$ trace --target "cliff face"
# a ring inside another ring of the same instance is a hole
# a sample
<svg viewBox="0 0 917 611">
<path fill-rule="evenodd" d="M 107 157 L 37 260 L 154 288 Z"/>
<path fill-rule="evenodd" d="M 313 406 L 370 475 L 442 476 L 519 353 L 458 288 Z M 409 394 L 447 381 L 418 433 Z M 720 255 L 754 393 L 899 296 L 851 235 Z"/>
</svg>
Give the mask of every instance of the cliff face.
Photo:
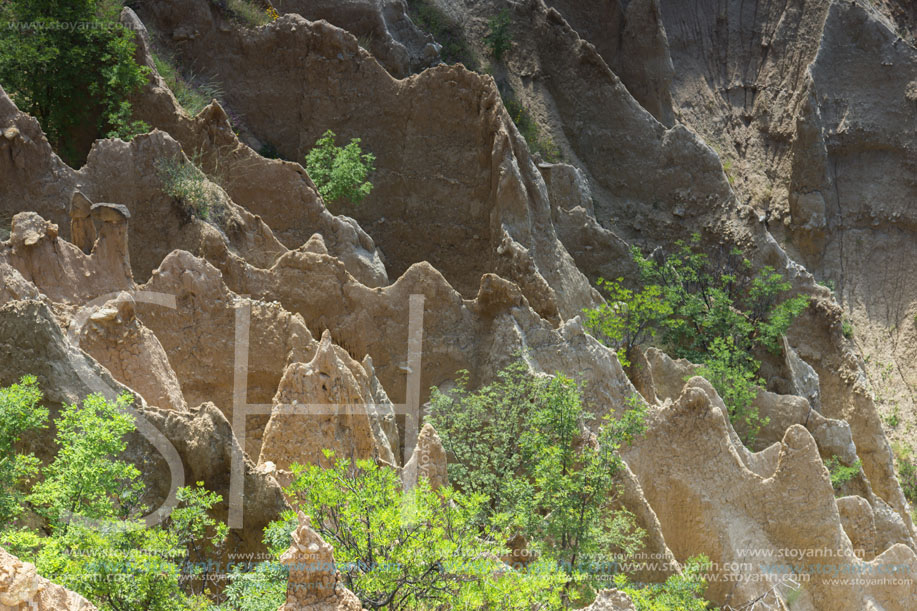
<svg viewBox="0 0 917 611">
<path fill-rule="evenodd" d="M 261 529 L 286 506 L 279 486 L 292 462 L 321 462 L 322 447 L 445 479 L 445 453 L 429 426 L 415 440 L 403 417 L 464 369 L 477 387 L 521 354 L 533 372 L 564 373 L 582 381 L 587 405 L 597 416 L 619 412 L 635 394 L 650 406 L 649 431 L 627 451 L 620 502 L 647 532 L 642 552 L 669 560 L 668 568 L 632 570 L 639 580 L 661 581 L 690 557 L 703 552 L 721 569 L 705 595 L 716 604 L 740 608 L 756 600 L 794 609 L 908 609 L 917 596 L 915 583 L 839 583 L 808 558 L 792 570 L 772 570 L 782 550 L 829 549 L 856 571 L 878 574 L 895 565 L 917 573 L 914 523 L 895 472 L 888 436 L 908 440 L 917 382 L 917 282 L 914 277 L 917 177 L 917 57 L 912 6 L 904 2 L 863 3 L 845 0 L 711 1 L 424 0 L 445 15 L 484 62 L 489 20 L 504 8 L 510 17 L 511 49 L 484 74 L 438 63 L 439 44 L 413 23 L 402 0 L 277 1 L 280 18 L 260 28 L 242 28 L 207 0 L 166 0 L 123 11 L 121 20 L 138 35 L 138 60 L 155 71 L 154 46 L 219 81 L 224 94 L 195 117 L 187 115 L 159 73 L 133 99 L 136 114 L 155 129 L 130 141 L 99 140 L 81 170 L 71 169 L 51 149 L 37 123 L 0 91 L 0 217 L 12 220 L 0 250 L 0 348 L 21 357 L 0 362 L 0 386 L 36 373 L 53 409 L 97 390 L 135 393 L 140 417 L 170 443 L 174 456 L 138 436 L 130 457 L 142 468 L 153 507 L 189 477 L 230 498 L 229 471 L 241 465 L 245 520 L 234 549 L 261 550 Z M 591 283 L 598 277 L 636 277 L 628 248 L 665 246 L 700 232 L 703 246 L 738 245 L 759 265 L 775 266 L 812 302 L 787 333 L 783 358 L 766 361 L 756 406 L 770 421 L 749 449 L 730 422 L 723 401 L 691 364 L 646 348 L 628 377 L 614 353 L 585 331 L 580 311 L 602 302 Z M 373 192 L 359 207 L 328 211 L 300 161 L 328 128 L 346 140 L 357 136 L 377 157 Z M 198 164 L 214 214 L 205 222 L 166 194 L 158 168 L 164 159 Z M 359 603 L 331 574 L 290 576 L 294 583 L 320 579 L 326 590 L 286 604 L 358 610 Z M 532 152 L 500 97 L 520 104 L 563 159 L 550 164 Z M 287 559 L 331 557 L 331 550 L 303 520 Z M 834 455 L 863 467 L 836 499 L 823 462 Z M 415 441 L 438 456 L 436 464 L 419 467 Z M 252 150 L 267 143 L 288 160 L 268 159 Z M 880 417 L 901 412 L 896 429 L 885 431 Z M 799 594 L 792 585 L 799 572 L 811 577 Z"/>
</svg>

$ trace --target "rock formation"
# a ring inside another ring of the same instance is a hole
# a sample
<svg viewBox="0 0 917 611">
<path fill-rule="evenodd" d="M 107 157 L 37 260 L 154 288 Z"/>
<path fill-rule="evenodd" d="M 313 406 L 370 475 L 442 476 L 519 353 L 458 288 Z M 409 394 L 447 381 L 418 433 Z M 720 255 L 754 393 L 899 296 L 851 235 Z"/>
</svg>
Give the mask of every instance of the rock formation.
<svg viewBox="0 0 917 611">
<path fill-rule="evenodd" d="M 332 546 L 325 542 L 311 527 L 309 516 L 299 514 L 299 527 L 294 531 L 292 545 L 281 557 L 281 563 L 289 568 L 289 579 L 286 604 L 278 611 L 361 611 L 362 607 L 357 597 L 343 586 L 335 568 Z"/>
<path fill-rule="evenodd" d="M 81 596 L 39 576 L 33 564 L 22 561 L 0 548 L 0 611 L 93 611 L 97 608 Z"/>
</svg>

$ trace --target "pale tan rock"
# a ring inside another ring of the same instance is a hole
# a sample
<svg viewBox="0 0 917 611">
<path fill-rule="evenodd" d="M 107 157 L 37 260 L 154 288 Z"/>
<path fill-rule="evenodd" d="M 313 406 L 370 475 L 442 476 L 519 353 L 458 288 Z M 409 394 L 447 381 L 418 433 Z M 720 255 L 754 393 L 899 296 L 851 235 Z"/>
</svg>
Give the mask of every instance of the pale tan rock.
<svg viewBox="0 0 917 611">
<path fill-rule="evenodd" d="M 762 574 L 759 581 L 721 579 L 708 587 L 707 596 L 718 604 L 736 607 L 774 590 L 779 593 L 781 573 L 770 573 L 767 568 L 779 549 L 809 550 L 832 549 L 832 561 L 859 571 L 882 570 L 880 566 L 900 561 L 906 571 L 917 565 L 917 557 L 908 546 L 895 545 L 866 565 L 854 555 L 850 540 L 843 532 L 831 484 L 813 438 L 801 425 L 794 425 L 785 433 L 775 471 L 761 475 L 747 468 L 729 434 L 722 410 L 714 406 L 710 394 L 692 381 L 674 404 L 650 412 L 648 435 L 624 451 L 624 456 L 638 477 L 647 499 L 659 518 L 666 542 L 679 559 L 703 551 L 727 575 L 726 562 L 749 563 L 740 574 Z M 834 583 L 829 575 L 819 574 L 823 558 L 812 555 L 795 561 L 797 568 L 811 576 L 797 603 L 804 608 L 850 610 L 865 608 L 868 600 L 881 601 L 877 608 L 905 610 L 915 593 L 913 583 L 886 584 L 845 581 Z M 693 469 L 701 463 L 706 469 Z"/>
<path fill-rule="evenodd" d="M 127 293 L 123 293 L 114 299 L 104 304 L 91 315 L 81 338 L 80 347 L 108 369 L 116 379 L 142 395 L 149 404 L 168 409 L 183 410 L 188 409 L 180 385 L 159 339 L 136 318 L 134 299 Z"/>
<path fill-rule="evenodd" d="M 322 450 L 334 450 L 337 456 L 364 459 L 378 457 L 380 449 L 373 432 L 367 406 L 374 402 L 368 386 L 369 380 L 361 366 L 332 344 L 330 333 L 325 331 L 313 357 L 308 363 L 294 363 L 286 369 L 278 387 L 271 416 L 264 434 L 264 440 L 258 463 L 272 462 L 281 470 L 289 470 L 292 464 L 327 464 Z M 294 412 L 299 409 L 306 410 L 307 414 L 299 415 Z M 389 448 L 388 461 L 394 462 Z"/>
<path fill-rule="evenodd" d="M 339 573 L 335 569 L 332 546 L 324 541 L 311 527 L 310 518 L 299 513 L 299 526 L 293 533 L 291 546 L 281 557 L 280 562 L 289 568 L 289 578 L 286 603 L 278 611 L 361 611 L 362 607 L 358 598 L 342 585 Z"/>
<path fill-rule="evenodd" d="M 97 608 L 80 595 L 37 575 L 35 565 L 22 561 L 0 548 L 0 611 L 92 611 Z"/>
<path fill-rule="evenodd" d="M 199 69 L 213 74 L 226 85 L 228 103 L 245 116 L 248 127 L 290 159 L 298 159 L 329 128 L 343 138 L 361 137 L 363 147 L 375 154 L 380 168 L 398 168 L 398 172 L 380 171 L 375 174 L 373 192 L 361 205 L 344 209 L 373 234 L 392 275 L 402 275 L 411 265 L 425 260 L 438 269 L 460 293 L 469 298 L 476 293 L 483 273 L 496 273 L 518 284 L 535 311 L 556 322 L 577 315 L 584 306 L 597 304 L 597 296 L 555 235 L 545 184 L 512 120 L 503 108 L 493 79 L 456 67 L 439 66 L 402 80 L 396 80 L 361 50 L 353 36 L 323 21 L 313 22 L 289 13 L 263 28 L 222 33 L 218 26 L 218 9 L 189 12 L 175 9 L 172 1 L 143 5 L 140 14 L 149 25 L 163 31 L 174 31 L 182 22 L 193 22 L 199 36 L 186 42 L 185 56 L 193 57 Z M 412 126 L 411 130 L 391 130 L 387 121 L 372 119 L 376 108 L 391 108 L 395 122 Z M 260 81 L 257 97 L 252 88 L 232 83 Z M 425 100 L 421 105 L 404 103 L 419 96 Z M 282 75 L 281 79 L 266 79 L 266 75 Z M 290 105 L 289 99 L 299 99 L 302 104 Z M 344 115 L 350 117 L 346 125 L 339 121 Z M 430 202 L 451 202 L 435 207 Z M 300 123 L 306 114 L 311 121 Z"/>
<path fill-rule="evenodd" d="M 446 453 L 439 436 L 430 423 L 425 423 L 419 432 L 414 450 L 410 459 L 404 466 L 402 474 L 402 479 L 408 489 L 412 487 L 420 477 L 425 478 L 433 489 L 448 485 L 447 462 Z"/>
<path fill-rule="evenodd" d="M 867 500 L 858 496 L 846 496 L 837 499 L 837 506 L 843 528 L 859 558 L 866 561 L 872 560 L 876 554 L 876 527 L 873 509 Z"/>
<path fill-rule="evenodd" d="M 602 590 L 598 592 L 596 599 L 592 604 L 585 608 L 585 611 L 636 611 L 633 601 L 624 593 L 618 590 L 613 589 L 611 590 Z"/>
<path fill-rule="evenodd" d="M 362 45 L 396 78 L 402 78 L 440 62 L 438 49 L 431 36 L 421 31 L 407 16 L 407 4 L 402 0 L 280 0 L 274 3 L 279 12 L 296 13 L 312 21 L 323 19 L 350 32 L 360 40 Z"/>
<path fill-rule="evenodd" d="M 70 241 L 86 254 L 90 254 L 97 237 L 95 226 L 90 218 L 92 203 L 80 191 L 75 191 L 71 199 L 70 216 Z"/>
</svg>

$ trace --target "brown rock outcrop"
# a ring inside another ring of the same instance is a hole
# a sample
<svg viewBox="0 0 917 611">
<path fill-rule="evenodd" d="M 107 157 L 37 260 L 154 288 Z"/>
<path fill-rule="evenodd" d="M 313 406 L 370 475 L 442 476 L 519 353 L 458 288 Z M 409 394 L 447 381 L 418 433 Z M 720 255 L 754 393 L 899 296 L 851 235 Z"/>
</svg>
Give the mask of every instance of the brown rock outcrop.
<svg viewBox="0 0 917 611">
<path fill-rule="evenodd" d="M 218 176 L 222 187 L 235 203 L 260 216 L 282 243 L 289 248 L 297 248 L 315 232 L 321 234 L 331 254 L 341 259 L 353 275 L 369 286 L 380 286 L 389 283 L 385 268 L 372 239 L 354 220 L 344 216 L 334 216 L 326 210 L 312 182 L 299 164 L 265 158 L 240 142 L 230 126 L 227 114 L 218 104 L 210 105 L 194 118 L 188 116 L 158 73 L 150 51 L 150 42 L 147 30 L 130 8 L 124 8 L 121 17 L 122 23 L 136 33 L 138 44 L 137 60 L 154 73 L 150 83 L 133 100 L 136 115 L 150 124 L 169 133 L 211 175 Z M 256 150 L 261 143 L 249 141 Z"/>
<path fill-rule="evenodd" d="M 278 11 L 298 14 L 312 21 L 323 19 L 354 34 L 394 78 L 403 78 L 440 62 L 438 47 L 431 36 L 418 29 L 407 15 L 407 3 L 403 0 L 279 0 L 274 3 Z"/>
<path fill-rule="evenodd" d="M 651 412 L 647 437 L 624 451 L 626 459 L 640 481 L 647 499 L 658 515 L 666 541 L 679 559 L 701 552 L 707 554 L 724 577 L 708 586 L 707 595 L 712 601 L 737 607 L 760 596 L 782 597 L 781 585 L 791 572 L 809 576 L 798 603 L 818 609 L 856 610 L 866 608 L 868 599 L 883 609 L 905 609 L 915 594 L 913 581 L 861 584 L 849 579 L 835 579 L 826 571 L 823 550 L 831 550 L 831 563 L 837 570 L 876 574 L 900 563 L 902 573 L 917 569 L 917 556 L 905 545 L 894 545 L 867 564 L 855 557 L 849 538 L 843 532 L 829 477 L 811 435 L 800 425 L 791 426 L 781 443 L 775 471 L 759 474 L 747 469 L 728 433 L 728 424 L 721 409 L 714 408 L 710 395 L 702 387 L 690 382 L 676 403 Z M 803 557 L 793 561 L 790 572 L 779 550 L 802 550 Z M 741 575 L 756 574 L 762 579 L 750 582 Z M 694 464 L 708 467 L 697 472 Z M 784 567 L 775 571 L 775 562 Z"/>
<path fill-rule="evenodd" d="M 343 586 L 340 577 L 335 568 L 332 546 L 325 542 L 311 527 L 309 516 L 299 514 L 299 526 L 293 534 L 291 547 L 283 554 L 280 561 L 289 568 L 289 578 L 286 604 L 280 607 L 279 611 L 361 611 L 362 607 L 358 598 Z"/>
<path fill-rule="evenodd" d="M 458 67 L 438 67 L 398 82 L 358 47 L 355 37 L 324 22 L 311 22 L 290 13 L 260 29 L 221 31 L 211 5 L 196 3 L 193 11 L 180 9 L 176 0 L 143 5 L 140 16 L 160 32 L 177 32 L 180 23 L 192 23 L 197 36 L 171 42 L 200 69 L 213 73 L 225 84 L 227 103 L 243 114 L 251 131 L 290 158 L 300 158 L 326 129 L 333 129 L 341 138 L 361 137 L 363 145 L 377 156 L 373 193 L 358 207 L 349 211 L 373 236 L 385 255 L 391 274 L 402 275 L 414 262 L 429 261 L 464 295 L 470 298 L 477 290 L 483 273 L 494 272 L 518 284 L 534 309 L 548 319 L 570 318 L 598 298 L 557 239 L 550 218 L 550 206 L 543 182 L 524 142 L 503 108 L 493 80 Z M 379 121 L 379 109 L 385 109 L 387 119 Z M 406 103 L 421 96 L 423 105 Z M 391 130 L 392 123 L 410 128 Z M 421 223 L 427 231 L 415 231 Z"/>
<path fill-rule="evenodd" d="M 306 464 L 326 464 L 323 449 L 334 450 L 337 456 L 358 459 L 381 458 L 392 464 L 397 464 L 387 440 L 376 440 L 370 420 L 371 406 L 374 402 L 367 376 L 361 365 L 349 357 L 344 350 L 332 344 L 330 332 L 325 331 L 312 359 L 307 363 L 293 363 L 285 370 L 273 401 L 274 405 L 265 433 L 258 463 L 273 462 L 280 470 L 288 470 L 293 463 Z M 305 414 L 295 413 L 303 410 L 309 412 Z"/>
<path fill-rule="evenodd" d="M 93 611 L 97 608 L 80 595 L 37 575 L 36 566 L 22 561 L 0 548 L 0 611 Z"/>
<path fill-rule="evenodd" d="M 402 479 L 408 489 L 416 483 L 419 477 L 425 478 L 430 484 L 433 489 L 448 485 L 447 462 L 446 453 L 439 436 L 430 423 L 425 423 L 420 431 L 411 457 L 404 466 L 402 473 Z"/>
</svg>

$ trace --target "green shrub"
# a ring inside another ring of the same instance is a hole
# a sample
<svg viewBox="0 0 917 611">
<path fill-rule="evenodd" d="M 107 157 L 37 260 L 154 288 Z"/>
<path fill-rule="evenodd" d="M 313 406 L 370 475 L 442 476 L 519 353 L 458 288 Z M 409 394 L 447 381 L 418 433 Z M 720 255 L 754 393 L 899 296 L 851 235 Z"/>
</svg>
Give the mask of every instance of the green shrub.
<svg viewBox="0 0 917 611">
<path fill-rule="evenodd" d="M 7 524 L 21 513 L 24 496 L 23 488 L 25 483 L 36 475 L 39 462 L 37 458 L 30 454 L 22 454 L 14 451 L 23 434 L 45 427 L 49 412 L 38 404 L 43 400 L 35 377 L 25 375 L 20 382 L 9 387 L 0 389 L 0 524 Z"/>
<path fill-rule="evenodd" d="M 445 486 L 434 492 L 423 477 L 410 492 L 405 493 L 397 471 L 369 460 L 352 462 L 325 451 L 330 467 L 293 465 L 294 480 L 287 492 L 298 509 L 312 518 L 313 528 L 332 546 L 345 585 L 359 597 L 365 607 L 373 609 L 440 609 L 470 610 L 483 608 L 528 610 L 533 608 L 560 609 L 558 588 L 562 575 L 553 570 L 514 571 L 498 559 L 507 550 L 496 542 L 498 534 L 475 520 L 485 499 L 479 495 L 465 495 Z M 295 512 L 287 512 L 283 518 L 288 523 L 296 521 Z"/>
<path fill-rule="evenodd" d="M 607 280 L 599 278 L 598 285 L 605 295 L 605 301 L 598 308 L 587 310 L 585 324 L 590 331 L 606 345 L 616 350 L 619 360 L 624 367 L 629 367 L 631 363 L 629 358 L 634 347 L 653 338 L 665 320 L 672 315 L 672 305 L 662 299 L 662 291 L 658 285 L 648 285 L 636 292 L 623 286 L 623 277 L 616 280 Z"/>
<path fill-rule="evenodd" d="M 847 340 L 852 339 L 854 332 L 853 327 L 851 322 L 845 318 L 842 320 L 842 324 L 841 328 L 842 330 L 842 334 Z"/>
<path fill-rule="evenodd" d="M 511 95 L 512 94 L 502 95 L 505 108 L 519 131 L 526 141 L 530 151 L 534 154 L 539 154 L 547 162 L 555 162 L 561 159 L 560 150 L 551 138 L 542 135 L 540 129 L 528 110 Z"/>
<path fill-rule="evenodd" d="M 914 458 L 914 452 L 910 445 L 902 442 L 892 442 L 892 448 L 896 462 L 899 481 L 903 492 L 906 498 L 912 505 L 917 504 L 917 462 Z"/>
<path fill-rule="evenodd" d="M 179 103 L 191 116 L 195 116 L 205 108 L 215 99 L 220 100 L 223 96 L 223 91 L 218 85 L 211 81 L 207 81 L 190 77 L 186 79 L 172 62 L 154 53 L 153 58 L 157 70 L 175 96 Z"/>
<path fill-rule="evenodd" d="M 179 156 L 174 158 L 158 160 L 155 165 L 157 173 L 162 185 L 163 192 L 181 203 L 196 216 L 203 220 L 209 220 L 216 204 L 216 198 L 207 182 L 207 178 L 200 168 L 194 163 Z"/>
<path fill-rule="evenodd" d="M 616 576 L 615 585 L 631 598 L 637 611 L 702 611 L 708 608 L 708 603 L 701 598 L 706 588 L 703 572 L 710 569 L 710 561 L 704 555 L 689 558 L 681 575 L 677 574 L 670 576 L 664 584 L 651 584 L 638 588 L 630 584 L 623 575 Z"/>
<path fill-rule="evenodd" d="M 335 146 L 336 135 L 329 129 L 317 142 L 315 146 L 306 156 L 306 170 L 326 203 L 339 203 L 348 202 L 357 205 L 372 191 L 372 184 L 367 178 L 374 169 L 375 156 L 371 153 L 363 153 L 360 145 L 361 139 L 357 138 L 351 139 L 350 143 L 344 147 Z"/>
<path fill-rule="evenodd" d="M 618 283 L 599 282 L 610 303 L 598 308 L 585 310 L 587 325 L 613 349 L 631 348 L 635 341 L 652 338 L 677 357 L 682 357 L 702 365 L 702 372 L 724 400 L 733 423 L 741 421 L 745 424 L 745 442 L 751 444 L 763 424 L 750 405 L 761 382 L 756 376 L 761 364 L 754 358 L 756 350 L 767 350 L 778 355 L 782 349 L 781 337 L 809 302 L 806 296 L 783 297 L 792 286 L 773 268 L 766 266 L 752 274 L 751 264 L 738 249 L 716 251 L 713 258 L 700 251 L 700 234 L 695 234 L 689 243 L 676 241 L 674 254 L 648 257 L 637 248 L 632 249 L 632 256 L 640 271 L 643 285 L 639 290 L 627 292 Z M 660 301 L 655 306 L 647 302 L 656 296 Z"/>
<path fill-rule="evenodd" d="M 501 61 L 504 55 L 511 47 L 511 33 L 509 28 L 511 21 L 508 9 L 503 9 L 500 13 L 489 20 L 489 25 L 488 32 L 484 39 L 484 41 L 492 57 L 497 61 Z"/>
<path fill-rule="evenodd" d="M 471 70 L 478 71 L 478 61 L 463 33 L 462 27 L 451 19 L 436 6 L 428 0 L 408 0 L 409 14 L 410 18 L 418 27 L 432 35 L 435 41 L 441 45 L 440 55 L 445 63 L 450 64 L 460 63 Z"/>
<path fill-rule="evenodd" d="M 836 456 L 832 456 L 825 464 L 829 472 L 831 483 L 835 490 L 838 491 L 846 484 L 859 474 L 862 465 L 860 460 L 856 459 L 852 465 L 846 465 Z"/>
<path fill-rule="evenodd" d="M 25 560 L 34 563 L 41 575 L 83 595 L 104 611 L 197 609 L 206 603 L 202 596 L 207 574 L 201 561 L 219 554 L 228 529 L 207 515 L 209 510 L 222 499 L 198 485 L 177 490 L 178 506 L 161 526 L 146 528 L 134 516 L 146 509 L 139 504 L 144 490 L 137 468 L 118 458 L 126 449 L 125 435 L 135 430 L 132 417 L 123 411 L 132 400 L 129 394 L 112 403 L 98 395 L 90 395 L 79 405 L 65 406 L 56 422 L 58 453 L 14 514 L 29 512 L 31 519 L 0 523 L 0 544 Z M 14 401 L 21 406 L 32 405 L 38 396 L 31 380 L 24 388 L 3 389 L 0 396 L 20 396 Z M 0 429 L 13 430 L 19 418 L 14 410 L 0 413 Z M 43 520 L 41 528 L 26 528 L 23 524 L 34 524 L 37 516 Z"/>
<path fill-rule="evenodd" d="M 83 0 L 79 2 L 60 2 L 53 0 L 9 0 L 0 4 L 0 82 L 19 108 L 38 119 L 51 144 L 69 164 L 78 165 L 83 159 L 93 138 L 86 138 L 86 126 L 94 126 L 96 136 L 130 138 L 149 129 L 146 124 L 133 120 L 129 96 L 147 82 L 149 70 L 137 64 L 134 58 L 136 47 L 133 33 L 117 23 L 121 3 L 111 0 Z"/>
<path fill-rule="evenodd" d="M 615 492 L 615 477 L 622 464 L 617 450 L 643 431 L 645 410 L 635 398 L 621 420 L 606 419 L 594 443 L 584 443 L 585 425 L 590 416 L 583 410 L 581 392 L 575 382 L 563 376 L 533 376 L 521 360 L 501 371 L 494 383 L 470 393 L 466 372 L 459 377 L 456 387 L 446 395 L 433 388 L 429 419 L 440 435 L 450 460 L 448 467 L 450 482 L 467 494 L 479 494 L 486 498 L 482 520 L 497 523 L 524 535 L 534 553 L 563 567 L 568 574 L 567 593 L 595 585 L 593 575 L 585 575 L 580 569 L 592 555 L 623 551 L 628 554 L 639 547 L 642 534 L 625 515 L 607 511 L 606 505 Z"/>
<path fill-rule="evenodd" d="M 233 20 L 242 25 L 248 27 L 259 27 L 267 24 L 278 18 L 277 12 L 270 9 L 265 9 L 252 0 L 211 0 L 213 4 L 224 8 Z"/>
<path fill-rule="evenodd" d="M 763 382 L 755 373 L 759 366 L 758 362 L 752 359 L 748 353 L 736 348 L 732 337 L 714 339 L 710 347 L 710 354 L 697 373 L 707 379 L 717 391 L 727 407 L 731 421 L 742 433 L 744 444 L 753 445 L 761 428 L 769 423 L 769 418 L 760 416 L 756 407 L 752 405 Z"/>
</svg>

